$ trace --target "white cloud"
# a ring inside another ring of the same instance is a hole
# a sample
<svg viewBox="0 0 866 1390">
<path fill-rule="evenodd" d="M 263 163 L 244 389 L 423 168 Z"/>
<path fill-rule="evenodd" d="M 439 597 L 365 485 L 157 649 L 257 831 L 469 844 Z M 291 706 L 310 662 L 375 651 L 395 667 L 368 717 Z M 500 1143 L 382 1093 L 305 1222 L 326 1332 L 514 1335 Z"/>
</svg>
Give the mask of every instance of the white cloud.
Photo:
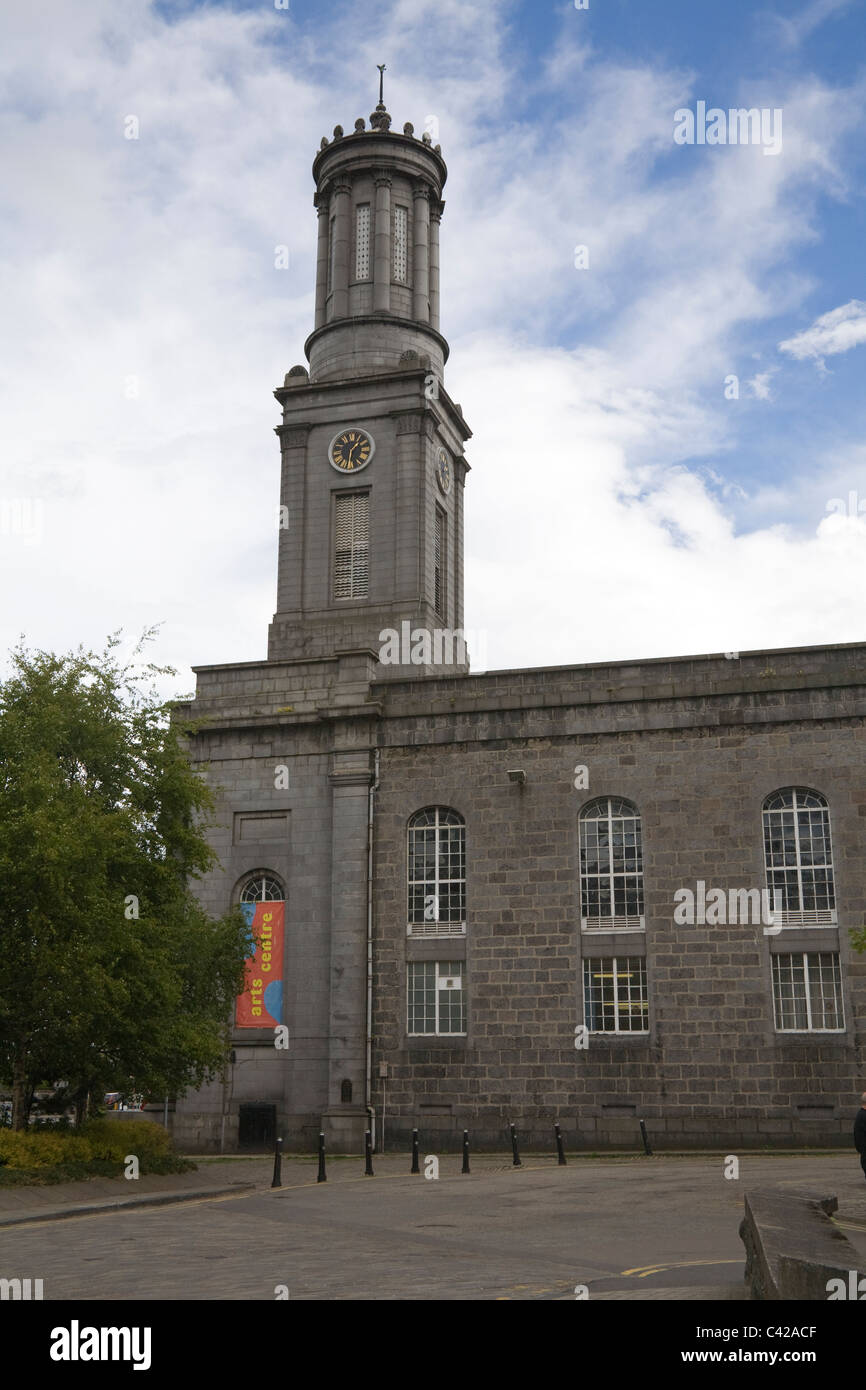
<svg viewBox="0 0 866 1390">
<path fill-rule="evenodd" d="M 837 17 L 850 8 L 854 0 L 814 0 L 793 17 L 773 14 L 772 19 L 777 26 L 786 45 L 791 48 L 795 48 L 802 44 L 814 31 L 828 20 Z"/>
<path fill-rule="evenodd" d="M 806 330 L 778 344 L 780 350 L 799 360 L 814 358 L 819 366 L 824 367 L 824 357 L 846 352 L 866 341 L 866 301 L 852 300 L 846 304 L 821 316 Z"/>
<path fill-rule="evenodd" d="M 0 649 L 24 630 L 37 645 L 65 647 L 164 619 L 157 658 L 180 665 L 261 658 L 275 598 L 278 409 L 270 393 L 296 361 L 312 325 L 316 235 L 310 166 L 322 133 L 373 109 L 377 63 L 387 54 L 386 98 L 397 128 L 436 113 L 449 170 L 443 226 L 443 326 L 452 346 L 446 382 L 473 427 L 467 495 L 467 626 L 488 631 L 490 664 L 518 666 L 861 637 L 862 556 L 822 533 L 801 538 L 770 522 L 738 536 L 729 508 L 748 513 L 734 485 L 694 466 L 736 443 L 736 409 L 723 400 L 723 378 L 737 369 L 744 328 L 799 305 L 809 285 L 787 271 L 792 252 L 815 237 L 806 190 L 844 187 L 843 136 L 863 115 L 863 89 L 850 92 L 840 121 L 837 94 L 811 82 L 785 94 L 785 159 L 767 160 L 749 148 L 705 151 L 706 159 L 675 163 L 672 113 L 689 95 L 688 76 L 577 51 L 547 65 L 524 115 L 508 53 L 507 8 L 478 0 L 401 0 L 376 11 L 352 6 L 311 38 L 286 13 L 202 7 L 168 25 L 142 0 L 133 26 L 112 0 L 72 8 L 58 1 L 16 15 L 17 43 L 0 54 L 0 75 L 15 94 L 0 152 L 0 172 L 9 205 L 0 398 L 5 438 L 0 497 L 44 500 L 44 543 L 0 535 Z M 142 121 L 139 141 L 123 140 L 123 117 L 132 111 Z M 590 245 L 591 269 L 574 269 L 575 243 Z M 289 245 L 290 270 L 274 269 L 276 244 Z M 758 399 L 770 371 L 751 377 Z M 334 67 L 352 76 L 335 90 Z"/>
<path fill-rule="evenodd" d="M 758 373 L 750 379 L 746 383 L 755 399 L 764 400 L 771 400 L 771 386 L 772 378 L 777 369 L 770 369 L 762 373 Z"/>
</svg>

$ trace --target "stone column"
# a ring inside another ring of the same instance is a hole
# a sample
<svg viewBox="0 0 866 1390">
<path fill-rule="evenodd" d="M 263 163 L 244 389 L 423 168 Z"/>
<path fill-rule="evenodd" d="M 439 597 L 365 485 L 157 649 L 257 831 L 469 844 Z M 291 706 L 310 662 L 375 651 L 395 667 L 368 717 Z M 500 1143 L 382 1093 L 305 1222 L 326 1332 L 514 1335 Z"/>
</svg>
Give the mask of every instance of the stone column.
<svg viewBox="0 0 866 1390">
<path fill-rule="evenodd" d="M 315 329 L 321 327 L 326 322 L 326 309 L 329 245 L 329 224 L 330 216 L 329 197 L 325 191 L 321 190 L 314 199 L 318 212 L 317 269 L 315 304 Z"/>
<path fill-rule="evenodd" d="M 348 299 L 349 261 L 351 238 L 350 216 L 351 212 L 351 185 L 345 181 L 336 184 L 334 190 L 334 213 L 335 217 L 333 259 L 333 277 L 331 307 L 331 319 L 335 319 L 348 317 Z"/>
<path fill-rule="evenodd" d="M 429 250 L 429 320 L 431 327 L 437 331 L 440 331 L 440 296 L 439 273 L 440 269 L 439 248 L 439 229 L 445 202 L 435 200 L 430 207 Z"/>
<path fill-rule="evenodd" d="M 430 230 L 429 209 L 429 188 L 419 180 L 413 187 L 414 205 L 414 263 L 413 316 L 417 321 L 429 322 L 430 316 L 429 234 Z"/>
<path fill-rule="evenodd" d="M 278 557 L 277 614 L 291 613 L 298 617 L 305 607 L 304 580 L 304 562 L 306 459 L 306 449 L 310 425 L 290 422 L 276 429 L 281 441 L 282 457 L 280 504 L 288 509 L 287 525 L 280 525 L 278 540 Z"/>
<path fill-rule="evenodd" d="M 462 460 L 455 460 L 453 489 L 454 493 L 455 545 L 454 581 L 453 590 L 455 606 L 455 627 L 462 630 L 464 622 L 464 493 L 466 468 Z"/>
<path fill-rule="evenodd" d="M 375 191 L 375 210 L 373 312 L 390 312 L 391 265 L 391 191 L 392 182 L 387 170 L 377 168 L 374 172 Z"/>
<path fill-rule="evenodd" d="M 396 424 L 396 454 L 394 472 L 394 507 L 401 524 L 396 534 L 394 595 L 398 603 L 405 606 L 405 617 L 411 616 L 412 608 L 423 588 L 423 562 L 420 548 L 423 529 L 425 486 L 425 453 L 424 412 L 415 410 L 398 416 Z"/>
<path fill-rule="evenodd" d="M 332 791 L 329 1046 L 329 1095 L 322 1121 L 328 1147 L 353 1152 L 363 1151 L 363 1137 L 366 1126 L 365 1095 L 368 796 L 371 779 L 369 750 L 339 749 L 333 753 L 329 779 Z M 342 1082 L 351 1082 L 352 1102 L 341 1102 Z"/>
</svg>

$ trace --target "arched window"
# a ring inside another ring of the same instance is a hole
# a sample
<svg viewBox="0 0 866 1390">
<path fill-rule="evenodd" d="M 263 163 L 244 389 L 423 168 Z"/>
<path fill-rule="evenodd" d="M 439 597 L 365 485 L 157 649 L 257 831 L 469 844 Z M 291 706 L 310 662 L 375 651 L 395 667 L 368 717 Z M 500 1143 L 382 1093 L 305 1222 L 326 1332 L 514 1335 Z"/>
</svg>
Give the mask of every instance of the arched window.
<svg viewBox="0 0 866 1390">
<path fill-rule="evenodd" d="M 629 802 L 618 798 L 601 798 L 587 805 L 580 814 L 581 900 L 582 930 L 640 930 L 644 928 L 643 872 L 640 816 L 636 807 Z"/>
<path fill-rule="evenodd" d="M 441 807 L 429 807 L 413 815 L 408 824 L 408 934 L 412 936 L 463 936 L 466 928 L 466 881 L 465 822 L 455 811 Z"/>
<path fill-rule="evenodd" d="M 240 900 L 242 904 L 253 903 L 264 901 L 283 901 L 285 897 L 283 888 L 279 881 L 273 876 L 264 871 L 258 871 L 248 878 L 241 891 Z"/>
<path fill-rule="evenodd" d="M 763 806 L 764 847 L 767 882 L 774 923 L 783 926 L 833 926 L 837 921 L 828 802 L 821 794 L 804 788 L 787 788 L 768 795 Z"/>
</svg>

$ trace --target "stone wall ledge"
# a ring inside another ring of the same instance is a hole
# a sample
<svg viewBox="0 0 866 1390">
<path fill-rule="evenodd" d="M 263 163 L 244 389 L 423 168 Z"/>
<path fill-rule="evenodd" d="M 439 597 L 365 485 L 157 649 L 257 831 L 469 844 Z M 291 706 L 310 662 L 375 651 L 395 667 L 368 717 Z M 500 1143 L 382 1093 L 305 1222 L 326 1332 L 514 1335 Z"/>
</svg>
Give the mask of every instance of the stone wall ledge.
<svg viewBox="0 0 866 1390">
<path fill-rule="evenodd" d="M 852 1271 L 859 1282 L 865 1272 L 858 1264 L 858 1253 L 846 1236 L 830 1219 L 839 1206 L 836 1196 L 819 1196 L 812 1193 L 758 1189 L 745 1195 L 745 1214 L 739 1232 L 745 1246 L 747 1259 L 745 1281 L 753 1299 L 765 1301 L 828 1301 L 828 1281 L 841 1278 L 847 1290 Z"/>
</svg>

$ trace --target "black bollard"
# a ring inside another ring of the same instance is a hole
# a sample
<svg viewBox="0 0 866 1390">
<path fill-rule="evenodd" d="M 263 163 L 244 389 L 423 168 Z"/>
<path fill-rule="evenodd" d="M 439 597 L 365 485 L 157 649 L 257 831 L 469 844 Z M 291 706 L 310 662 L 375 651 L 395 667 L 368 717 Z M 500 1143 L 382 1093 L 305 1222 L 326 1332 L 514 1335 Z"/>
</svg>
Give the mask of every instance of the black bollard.
<svg viewBox="0 0 866 1390">
<path fill-rule="evenodd" d="M 645 1120 L 640 1120 L 639 1122 L 645 1153 L 648 1156 L 652 1156 L 652 1150 L 649 1143 L 647 1135 Z"/>
<path fill-rule="evenodd" d="M 463 1131 L 463 1157 L 461 1174 L 470 1174 L 469 1155 L 469 1134 L 467 1130 Z"/>
<path fill-rule="evenodd" d="M 509 1125 L 510 1132 L 514 1167 L 522 1166 L 518 1151 L 516 1131 L 513 1123 Z"/>
<path fill-rule="evenodd" d="M 412 1134 L 412 1157 L 411 1174 L 420 1174 L 419 1159 L 419 1138 L 417 1129 L 413 1129 Z"/>
<path fill-rule="evenodd" d="M 372 1164 L 372 1150 L 371 1131 L 367 1130 L 365 1134 L 365 1176 L 374 1176 L 374 1172 Z"/>
<path fill-rule="evenodd" d="M 273 1177 L 271 1187 L 276 1188 L 281 1187 L 281 1174 L 282 1138 L 277 1138 L 275 1142 L 275 1151 Z"/>
<path fill-rule="evenodd" d="M 317 1182 L 326 1182 L 325 1159 L 325 1135 L 321 1131 L 319 1137 L 318 1160 L 318 1169 Z"/>
<path fill-rule="evenodd" d="M 563 1142 L 560 1130 L 560 1125 L 556 1122 L 555 1127 L 556 1142 L 559 1166 L 566 1166 L 567 1161 L 564 1153 Z"/>
</svg>

